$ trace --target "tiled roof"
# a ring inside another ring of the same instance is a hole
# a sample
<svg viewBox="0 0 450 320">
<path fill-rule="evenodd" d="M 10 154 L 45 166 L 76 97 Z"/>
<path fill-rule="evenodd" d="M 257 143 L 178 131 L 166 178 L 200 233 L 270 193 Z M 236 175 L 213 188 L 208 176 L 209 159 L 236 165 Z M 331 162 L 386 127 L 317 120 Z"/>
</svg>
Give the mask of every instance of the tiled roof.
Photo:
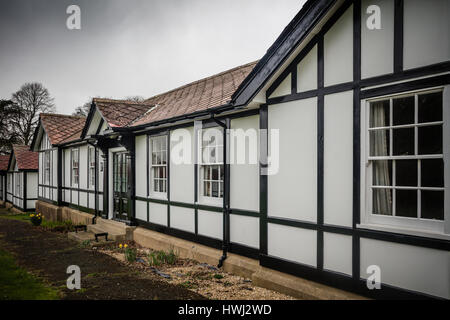
<svg viewBox="0 0 450 320">
<path fill-rule="evenodd" d="M 93 100 L 96 105 L 100 111 L 102 115 L 111 127 L 125 127 L 129 126 L 132 122 L 145 114 L 152 106 L 151 104 L 124 100 L 116 100 L 110 99 L 94 98 Z"/>
<path fill-rule="evenodd" d="M 194 82 L 146 100 L 146 102 L 157 107 L 133 123 L 133 127 L 157 121 L 171 118 L 224 105 L 230 101 L 232 95 L 241 83 L 256 65 L 256 61 L 229 70 Z"/>
<path fill-rule="evenodd" d="M 23 145 L 13 145 L 13 151 L 17 164 L 19 170 L 38 170 L 38 152 L 35 152 L 31 151 L 29 146 Z"/>
<path fill-rule="evenodd" d="M 133 127 L 171 118 L 224 105 L 228 103 L 233 93 L 258 62 L 253 62 L 242 66 L 234 68 L 207 78 L 202 79 L 148 99 L 143 102 L 135 102 L 123 100 L 118 100 L 94 98 L 94 101 L 102 115 L 111 127 Z"/>
<path fill-rule="evenodd" d="M 8 169 L 8 167 L 10 155 L 0 155 L 0 171 L 7 171 Z"/>
<path fill-rule="evenodd" d="M 86 118 L 81 116 L 76 116 L 56 114 L 45 114 L 41 113 L 40 116 L 41 122 L 49 138 L 52 145 L 73 141 L 79 139 L 81 135 L 82 130 L 84 126 Z"/>
</svg>

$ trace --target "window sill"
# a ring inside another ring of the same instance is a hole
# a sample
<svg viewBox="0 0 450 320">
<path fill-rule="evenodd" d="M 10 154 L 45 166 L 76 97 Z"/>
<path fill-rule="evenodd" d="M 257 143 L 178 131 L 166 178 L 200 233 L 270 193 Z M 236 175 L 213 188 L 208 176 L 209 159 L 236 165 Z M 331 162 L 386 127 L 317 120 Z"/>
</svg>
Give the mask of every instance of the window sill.
<svg viewBox="0 0 450 320">
<path fill-rule="evenodd" d="M 445 240 L 450 240 L 450 235 L 442 233 L 427 231 L 419 230 L 421 229 L 401 228 L 392 226 L 371 224 L 366 223 L 362 223 L 355 226 L 359 229 L 366 229 L 371 230 L 388 232 L 408 235 L 438 239 Z"/>
</svg>

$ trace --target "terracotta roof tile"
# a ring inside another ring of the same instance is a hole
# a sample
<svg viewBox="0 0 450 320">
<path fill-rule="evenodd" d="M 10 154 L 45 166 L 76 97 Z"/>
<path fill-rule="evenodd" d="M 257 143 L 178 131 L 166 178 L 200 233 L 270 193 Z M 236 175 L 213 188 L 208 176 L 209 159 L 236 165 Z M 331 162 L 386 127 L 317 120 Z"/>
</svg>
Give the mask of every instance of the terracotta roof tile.
<svg viewBox="0 0 450 320">
<path fill-rule="evenodd" d="M 93 100 L 96 105 L 104 118 L 108 122 L 109 126 L 114 127 L 125 127 L 132 123 L 135 120 L 145 114 L 145 113 L 153 106 L 145 102 L 144 103 L 125 100 L 104 99 L 100 98 L 94 98 Z"/>
<path fill-rule="evenodd" d="M 194 82 L 148 99 L 141 103 L 123 100 L 102 99 L 96 98 L 94 100 L 99 110 L 111 127 L 132 127 L 146 124 L 208 109 L 224 105 L 230 101 L 232 95 L 245 78 L 251 71 L 258 61 L 256 61 Z"/>
<path fill-rule="evenodd" d="M 35 152 L 31 151 L 29 146 L 23 145 L 13 145 L 13 151 L 17 164 L 19 170 L 38 170 L 38 152 Z"/>
<path fill-rule="evenodd" d="M 8 167 L 10 155 L 0 155 L 0 171 L 7 171 L 8 169 Z"/>
<path fill-rule="evenodd" d="M 57 114 L 45 114 L 41 113 L 40 116 L 41 122 L 45 130 L 49 137 L 50 141 L 52 145 L 68 142 L 76 140 L 80 138 L 83 127 L 84 127 L 86 118 L 82 116 L 76 116 Z"/>
</svg>

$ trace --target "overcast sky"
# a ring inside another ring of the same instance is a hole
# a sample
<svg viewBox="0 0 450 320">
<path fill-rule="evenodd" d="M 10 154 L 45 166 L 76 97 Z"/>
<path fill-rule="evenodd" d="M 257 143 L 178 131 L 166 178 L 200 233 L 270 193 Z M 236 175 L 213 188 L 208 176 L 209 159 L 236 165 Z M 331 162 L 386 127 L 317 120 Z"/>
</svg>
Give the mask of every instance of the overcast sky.
<svg viewBox="0 0 450 320">
<path fill-rule="evenodd" d="M 44 85 L 55 99 L 57 112 L 68 114 L 94 96 L 117 98 L 138 95 L 147 98 L 182 85 L 261 58 L 283 29 L 301 8 L 305 1 L 299 0 L 101 0 L 0 0 L 0 99 L 8 98 L 26 82 L 38 81 Z M 66 26 L 67 15 L 66 10 L 71 3 L 81 7 L 81 30 L 68 30 Z"/>
</svg>

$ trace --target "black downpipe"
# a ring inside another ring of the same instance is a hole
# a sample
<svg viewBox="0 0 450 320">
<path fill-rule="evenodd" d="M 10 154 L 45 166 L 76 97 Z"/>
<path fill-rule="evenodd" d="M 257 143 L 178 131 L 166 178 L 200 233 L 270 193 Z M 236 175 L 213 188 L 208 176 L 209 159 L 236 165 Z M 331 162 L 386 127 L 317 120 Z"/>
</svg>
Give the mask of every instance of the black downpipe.
<svg viewBox="0 0 450 320">
<path fill-rule="evenodd" d="M 224 173 L 224 185 L 223 208 L 223 236 L 222 247 L 223 253 L 220 259 L 218 264 L 218 268 L 222 267 L 224 262 L 227 257 L 227 253 L 229 248 L 229 174 L 229 170 L 227 158 L 227 137 L 228 121 L 224 123 L 216 119 L 212 113 L 211 119 L 220 126 L 222 127 L 223 131 L 223 145 Z"/>
</svg>

